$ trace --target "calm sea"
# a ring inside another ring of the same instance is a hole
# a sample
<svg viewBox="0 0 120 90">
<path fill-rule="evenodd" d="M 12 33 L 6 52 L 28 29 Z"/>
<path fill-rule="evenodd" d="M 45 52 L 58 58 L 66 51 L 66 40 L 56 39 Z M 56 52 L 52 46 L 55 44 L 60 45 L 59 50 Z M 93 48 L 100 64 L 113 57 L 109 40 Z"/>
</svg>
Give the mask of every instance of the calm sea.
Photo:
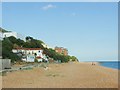
<svg viewBox="0 0 120 90">
<path fill-rule="evenodd" d="M 120 70 L 120 65 L 119 67 L 120 63 L 120 62 L 116 61 L 111 61 L 107 62 L 100 62 L 100 65 L 103 66 L 111 68 L 118 69 Z"/>
</svg>

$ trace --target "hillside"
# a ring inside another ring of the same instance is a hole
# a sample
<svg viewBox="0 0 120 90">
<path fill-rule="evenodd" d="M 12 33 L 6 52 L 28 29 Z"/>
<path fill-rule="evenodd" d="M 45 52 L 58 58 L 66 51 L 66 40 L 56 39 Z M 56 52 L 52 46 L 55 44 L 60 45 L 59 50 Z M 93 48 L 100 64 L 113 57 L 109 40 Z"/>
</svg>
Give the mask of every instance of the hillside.
<svg viewBox="0 0 120 90">
<path fill-rule="evenodd" d="M 43 41 L 32 38 L 34 37 L 27 36 L 26 38 L 26 42 L 20 39 L 14 38 L 16 37 L 10 36 L 12 37 L 7 37 L 2 40 L 2 50 L 3 48 L 2 52 L 2 56 L 4 59 L 7 58 L 11 59 L 13 63 L 15 61 L 20 61 L 22 57 L 18 56 L 12 52 L 12 49 L 15 48 L 19 47 L 26 48 L 39 48 L 43 49 L 43 52 L 47 57 L 56 61 L 59 60 L 61 60 L 61 62 L 75 61 L 78 60 L 75 56 L 65 55 L 60 54 L 56 52 L 56 51 L 51 48 L 47 48 L 42 45 L 45 44 Z M 9 32 L 3 29 L 0 31 L 5 32 Z"/>
</svg>

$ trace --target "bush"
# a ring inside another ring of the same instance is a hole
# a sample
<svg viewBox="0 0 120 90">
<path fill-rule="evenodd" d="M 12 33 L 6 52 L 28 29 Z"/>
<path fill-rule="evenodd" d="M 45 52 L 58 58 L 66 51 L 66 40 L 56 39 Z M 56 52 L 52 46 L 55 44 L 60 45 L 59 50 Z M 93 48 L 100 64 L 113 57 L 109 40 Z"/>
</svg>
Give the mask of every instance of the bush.
<svg viewBox="0 0 120 90">
<path fill-rule="evenodd" d="M 35 57 L 35 62 L 38 63 L 38 61 Z"/>
</svg>

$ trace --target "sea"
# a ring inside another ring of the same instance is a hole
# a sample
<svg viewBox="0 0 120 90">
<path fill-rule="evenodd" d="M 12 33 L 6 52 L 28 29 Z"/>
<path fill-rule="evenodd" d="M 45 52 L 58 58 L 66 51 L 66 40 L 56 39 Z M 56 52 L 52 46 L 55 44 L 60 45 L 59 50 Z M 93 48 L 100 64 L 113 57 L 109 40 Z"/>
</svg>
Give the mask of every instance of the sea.
<svg viewBox="0 0 120 90">
<path fill-rule="evenodd" d="M 108 61 L 110 62 L 106 61 L 101 61 L 103 62 L 99 62 L 101 66 L 107 67 L 110 68 L 119 69 L 120 71 L 120 61 Z"/>
<path fill-rule="evenodd" d="M 105 60 L 101 61 L 94 61 L 90 60 L 92 61 L 83 61 L 86 62 L 97 62 L 102 66 L 110 68 L 116 69 L 120 70 L 120 61 L 105 61 L 107 60 L 103 61 Z"/>
</svg>

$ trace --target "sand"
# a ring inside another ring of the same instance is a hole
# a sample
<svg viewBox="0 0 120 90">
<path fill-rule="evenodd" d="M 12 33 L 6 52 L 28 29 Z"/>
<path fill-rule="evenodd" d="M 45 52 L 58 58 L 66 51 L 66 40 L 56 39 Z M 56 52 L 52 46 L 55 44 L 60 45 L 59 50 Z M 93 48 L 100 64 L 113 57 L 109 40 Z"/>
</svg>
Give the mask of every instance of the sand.
<svg viewBox="0 0 120 90">
<path fill-rule="evenodd" d="M 92 66 L 90 63 L 66 63 L 64 64 L 49 64 L 48 68 L 46 69 L 42 67 L 36 67 L 30 70 L 26 70 L 11 72 L 7 73 L 7 75 L 2 77 L 2 84 L 3 88 L 118 88 L 118 70 L 114 69 L 110 69 L 110 68 L 103 67 L 99 65 Z"/>
</svg>

